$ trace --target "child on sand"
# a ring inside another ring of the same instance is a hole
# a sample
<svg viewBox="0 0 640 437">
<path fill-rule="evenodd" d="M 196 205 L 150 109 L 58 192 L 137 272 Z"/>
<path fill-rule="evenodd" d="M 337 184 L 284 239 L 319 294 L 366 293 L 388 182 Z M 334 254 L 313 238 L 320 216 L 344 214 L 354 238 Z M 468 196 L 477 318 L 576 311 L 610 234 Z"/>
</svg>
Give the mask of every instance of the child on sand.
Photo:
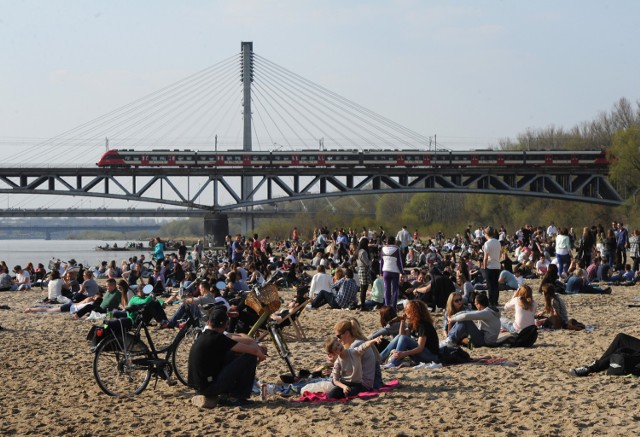
<svg viewBox="0 0 640 437">
<path fill-rule="evenodd" d="M 328 394 L 328 398 L 340 399 L 349 396 L 354 396 L 367 389 L 362 385 L 362 367 L 361 358 L 365 351 L 377 341 L 376 339 L 366 341 L 356 348 L 350 349 L 346 349 L 338 339 L 334 337 L 330 337 L 325 340 L 324 347 L 330 359 L 335 359 L 332 375 L 334 387 Z"/>
</svg>

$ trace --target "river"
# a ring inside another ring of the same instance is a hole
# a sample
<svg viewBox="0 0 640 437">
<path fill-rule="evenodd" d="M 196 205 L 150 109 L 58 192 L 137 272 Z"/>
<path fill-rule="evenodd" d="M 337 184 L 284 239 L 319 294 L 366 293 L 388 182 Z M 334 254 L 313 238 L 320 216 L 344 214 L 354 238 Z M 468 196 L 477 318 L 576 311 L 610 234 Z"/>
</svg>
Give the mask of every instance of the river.
<svg viewBox="0 0 640 437">
<path fill-rule="evenodd" d="M 108 244 L 112 247 L 116 242 L 119 247 L 123 247 L 129 242 L 125 241 L 81 240 L 0 240 L 0 260 L 4 260 L 11 270 L 16 265 L 26 266 L 28 262 L 32 262 L 36 267 L 38 263 L 43 263 L 48 272 L 50 259 L 59 259 L 64 262 L 74 259 L 86 266 L 96 266 L 103 260 L 116 260 L 118 267 L 122 260 L 137 255 L 144 254 L 149 260 L 151 251 L 148 247 L 148 242 L 143 242 L 144 249 L 128 251 L 108 251 L 96 250 L 96 246 L 104 246 Z"/>
</svg>

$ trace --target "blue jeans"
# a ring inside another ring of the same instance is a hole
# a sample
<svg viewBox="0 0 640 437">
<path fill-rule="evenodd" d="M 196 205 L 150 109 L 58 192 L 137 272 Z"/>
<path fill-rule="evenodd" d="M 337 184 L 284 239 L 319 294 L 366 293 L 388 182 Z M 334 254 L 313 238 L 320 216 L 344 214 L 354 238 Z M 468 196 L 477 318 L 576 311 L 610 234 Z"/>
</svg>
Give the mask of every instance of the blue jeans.
<svg viewBox="0 0 640 437">
<path fill-rule="evenodd" d="M 484 337 L 484 333 L 476 326 L 474 322 L 466 320 L 468 321 L 459 321 L 455 323 L 449 332 L 448 337 L 452 342 L 458 343 L 464 338 L 468 336 L 470 339 L 472 344 L 477 347 L 484 346 L 486 343 Z"/>
<path fill-rule="evenodd" d="M 558 264 L 558 275 L 560 276 L 564 273 L 568 273 L 568 269 L 571 261 L 571 255 L 569 254 L 563 255 L 557 254 L 556 256 Z"/>
<path fill-rule="evenodd" d="M 179 321 L 185 318 L 186 309 L 183 303 L 178 309 L 173 316 L 169 321 L 169 326 L 173 327 L 177 326 Z M 194 319 L 199 319 L 202 315 L 198 304 L 189 304 L 189 310 Z"/>
<path fill-rule="evenodd" d="M 311 304 L 312 308 L 318 308 L 326 303 L 332 308 L 339 309 L 340 307 L 336 301 L 336 298 L 334 294 L 330 292 L 325 290 L 321 290 Z"/>
<path fill-rule="evenodd" d="M 382 360 L 386 360 L 394 349 L 399 352 L 413 349 L 418 346 L 418 342 L 410 336 L 404 335 L 399 335 L 394 338 L 380 355 Z M 414 362 L 418 363 L 422 362 L 427 363 L 433 362 L 440 363 L 440 358 L 438 355 L 434 354 L 425 347 L 421 353 L 409 356 Z M 398 366 L 402 360 L 391 359 L 391 363 L 395 366 Z"/>
</svg>

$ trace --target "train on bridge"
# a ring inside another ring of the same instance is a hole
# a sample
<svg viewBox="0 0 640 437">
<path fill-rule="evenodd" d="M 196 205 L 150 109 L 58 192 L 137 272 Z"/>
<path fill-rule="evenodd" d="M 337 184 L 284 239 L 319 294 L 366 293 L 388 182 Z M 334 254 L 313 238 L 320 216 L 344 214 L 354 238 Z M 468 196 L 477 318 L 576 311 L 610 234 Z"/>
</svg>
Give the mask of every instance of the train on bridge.
<svg viewBox="0 0 640 437">
<path fill-rule="evenodd" d="M 113 149 L 106 151 L 97 163 L 99 167 L 309 167 L 425 167 L 441 168 L 533 166 L 607 166 L 611 162 L 604 151 L 498 151 L 494 150 L 452 151 L 380 150 L 269 151 L 265 152 L 236 150 L 222 151 L 158 150 L 142 151 Z"/>
</svg>

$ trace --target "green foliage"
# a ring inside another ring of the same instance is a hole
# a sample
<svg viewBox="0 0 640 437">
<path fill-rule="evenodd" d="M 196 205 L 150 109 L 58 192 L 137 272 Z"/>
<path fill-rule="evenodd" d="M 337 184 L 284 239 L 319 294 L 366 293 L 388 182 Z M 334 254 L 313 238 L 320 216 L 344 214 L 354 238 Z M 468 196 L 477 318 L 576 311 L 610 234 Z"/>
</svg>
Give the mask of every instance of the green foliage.
<svg viewBox="0 0 640 437">
<path fill-rule="evenodd" d="M 610 168 L 610 178 L 619 185 L 633 190 L 637 189 L 640 183 L 640 125 L 635 125 L 619 131 L 613 136 L 613 145 L 610 151 L 610 156 L 614 161 Z"/>
</svg>

